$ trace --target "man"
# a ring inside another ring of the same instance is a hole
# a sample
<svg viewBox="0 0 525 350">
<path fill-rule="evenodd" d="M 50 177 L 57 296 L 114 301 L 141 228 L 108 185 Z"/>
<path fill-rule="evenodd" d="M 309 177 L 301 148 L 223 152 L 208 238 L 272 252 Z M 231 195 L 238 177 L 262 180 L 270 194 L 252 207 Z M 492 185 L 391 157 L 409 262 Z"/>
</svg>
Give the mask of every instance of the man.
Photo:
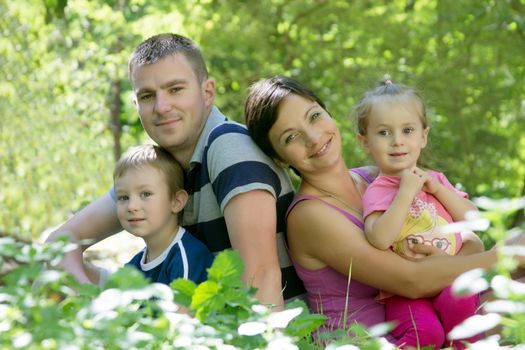
<svg viewBox="0 0 525 350">
<path fill-rule="evenodd" d="M 239 251 L 245 265 L 243 279 L 246 284 L 258 288 L 257 296 L 261 303 L 281 308 L 285 299 L 299 295 L 304 291 L 287 254 L 284 241 L 284 213 L 293 196 L 293 190 L 288 176 L 257 148 L 242 125 L 227 120 L 213 104 L 215 93 L 214 81 L 209 79 L 207 69 L 199 49 L 191 40 L 176 34 L 162 34 L 151 37 L 139 45 L 133 53 L 129 63 L 129 74 L 134 93 L 134 102 L 145 130 L 152 139 L 172 154 L 186 172 L 185 187 L 190 196 L 183 214 L 183 226 L 206 244 L 211 251 L 215 253 L 231 247 Z M 73 241 L 90 239 L 101 240 L 121 230 L 117 215 L 113 189 L 110 192 L 88 205 L 54 232 L 48 240 L 53 240 L 62 235 L 69 235 Z M 83 246 L 68 254 L 64 266 L 81 281 L 90 282 L 83 265 L 82 253 L 88 246 Z"/>
</svg>

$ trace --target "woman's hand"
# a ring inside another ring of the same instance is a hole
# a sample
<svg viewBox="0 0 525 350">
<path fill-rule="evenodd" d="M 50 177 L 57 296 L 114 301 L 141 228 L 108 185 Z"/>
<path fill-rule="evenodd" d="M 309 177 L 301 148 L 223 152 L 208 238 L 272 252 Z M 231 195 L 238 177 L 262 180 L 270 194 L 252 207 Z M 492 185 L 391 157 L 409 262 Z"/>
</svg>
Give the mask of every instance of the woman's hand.
<svg viewBox="0 0 525 350">
<path fill-rule="evenodd" d="M 444 256 L 448 255 L 446 252 L 438 248 L 431 245 L 421 244 L 410 245 L 410 250 L 416 254 L 422 255 L 425 257 L 429 257 Z"/>
</svg>

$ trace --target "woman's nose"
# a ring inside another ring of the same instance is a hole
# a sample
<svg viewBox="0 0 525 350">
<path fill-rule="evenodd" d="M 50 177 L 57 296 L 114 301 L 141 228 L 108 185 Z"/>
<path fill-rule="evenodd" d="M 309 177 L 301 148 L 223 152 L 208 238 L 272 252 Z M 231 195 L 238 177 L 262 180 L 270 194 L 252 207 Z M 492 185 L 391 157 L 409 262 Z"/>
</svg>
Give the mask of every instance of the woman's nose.
<svg viewBox="0 0 525 350">
<path fill-rule="evenodd" d="M 314 129 L 312 129 L 305 132 L 306 142 L 308 146 L 317 144 L 320 140 L 321 136 L 321 134 L 318 130 Z"/>
</svg>

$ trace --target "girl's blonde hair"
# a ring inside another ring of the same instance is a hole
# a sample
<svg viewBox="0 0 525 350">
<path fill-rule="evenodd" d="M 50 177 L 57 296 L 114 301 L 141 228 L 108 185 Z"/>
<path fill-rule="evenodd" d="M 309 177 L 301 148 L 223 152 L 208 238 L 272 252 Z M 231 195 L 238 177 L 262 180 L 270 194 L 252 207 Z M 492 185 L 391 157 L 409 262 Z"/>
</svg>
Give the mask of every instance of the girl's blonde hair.
<svg viewBox="0 0 525 350">
<path fill-rule="evenodd" d="M 369 117 L 374 105 L 381 102 L 386 98 L 390 98 L 403 97 L 413 100 L 419 107 L 419 116 L 424 128 L 428 127 L 428 121 L 426 113 L 426 106 L 420 94 L 413 88 L 399 84 L 394 84 L 388 77 L 379 83 L 376 87 L 366 92 L 365 93 L 360 101 L 354 109 L 355 120 L 357 132 L 361 135 L 365 135 L 367 131 Z"/>
</svg>

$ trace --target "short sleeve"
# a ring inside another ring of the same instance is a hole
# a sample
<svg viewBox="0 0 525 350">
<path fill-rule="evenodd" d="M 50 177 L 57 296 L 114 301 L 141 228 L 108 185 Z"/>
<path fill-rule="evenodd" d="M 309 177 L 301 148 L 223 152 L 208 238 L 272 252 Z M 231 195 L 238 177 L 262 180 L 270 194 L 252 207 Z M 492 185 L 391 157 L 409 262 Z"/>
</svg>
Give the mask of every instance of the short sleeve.
<svg viewBox="0 0 525 350">
<path fill-rule="evenodd" d="M 387 179 L 383 177 L 379 177 L 368 187 L 363 196 L 363 219 L 366 219 L 367 216 L 376 211 L 384 212 L 389 208 L 394 199 L 397 192 L 397 185 L 391 181 L 387 181 Z"/>
<path fill-rule="evenodd" d="M 468 194 L 465 192 L 459 190 L 452 185 L 444 174 L 440 172 L 433 171 L 429 171 L 429 175 L 433 177 L 440 183 L 458 195 L 464 198 L 468 198 Z"/>
<path fill-rule="evenodd" d="M 233 123 L 227 123 L 219 126 L 210 133 L 203 163 L 207 172 L 214 192 L 222 212 L 231 198 L 238 194 L 260 189 L 268 191 L 276 198 L 280 196 L 283 189 L 281 177 L 285 176 L 284 171 L 276 166 L 271 159 L 264 154 L 254 143 L 243 126 Z"/>
</svg>

